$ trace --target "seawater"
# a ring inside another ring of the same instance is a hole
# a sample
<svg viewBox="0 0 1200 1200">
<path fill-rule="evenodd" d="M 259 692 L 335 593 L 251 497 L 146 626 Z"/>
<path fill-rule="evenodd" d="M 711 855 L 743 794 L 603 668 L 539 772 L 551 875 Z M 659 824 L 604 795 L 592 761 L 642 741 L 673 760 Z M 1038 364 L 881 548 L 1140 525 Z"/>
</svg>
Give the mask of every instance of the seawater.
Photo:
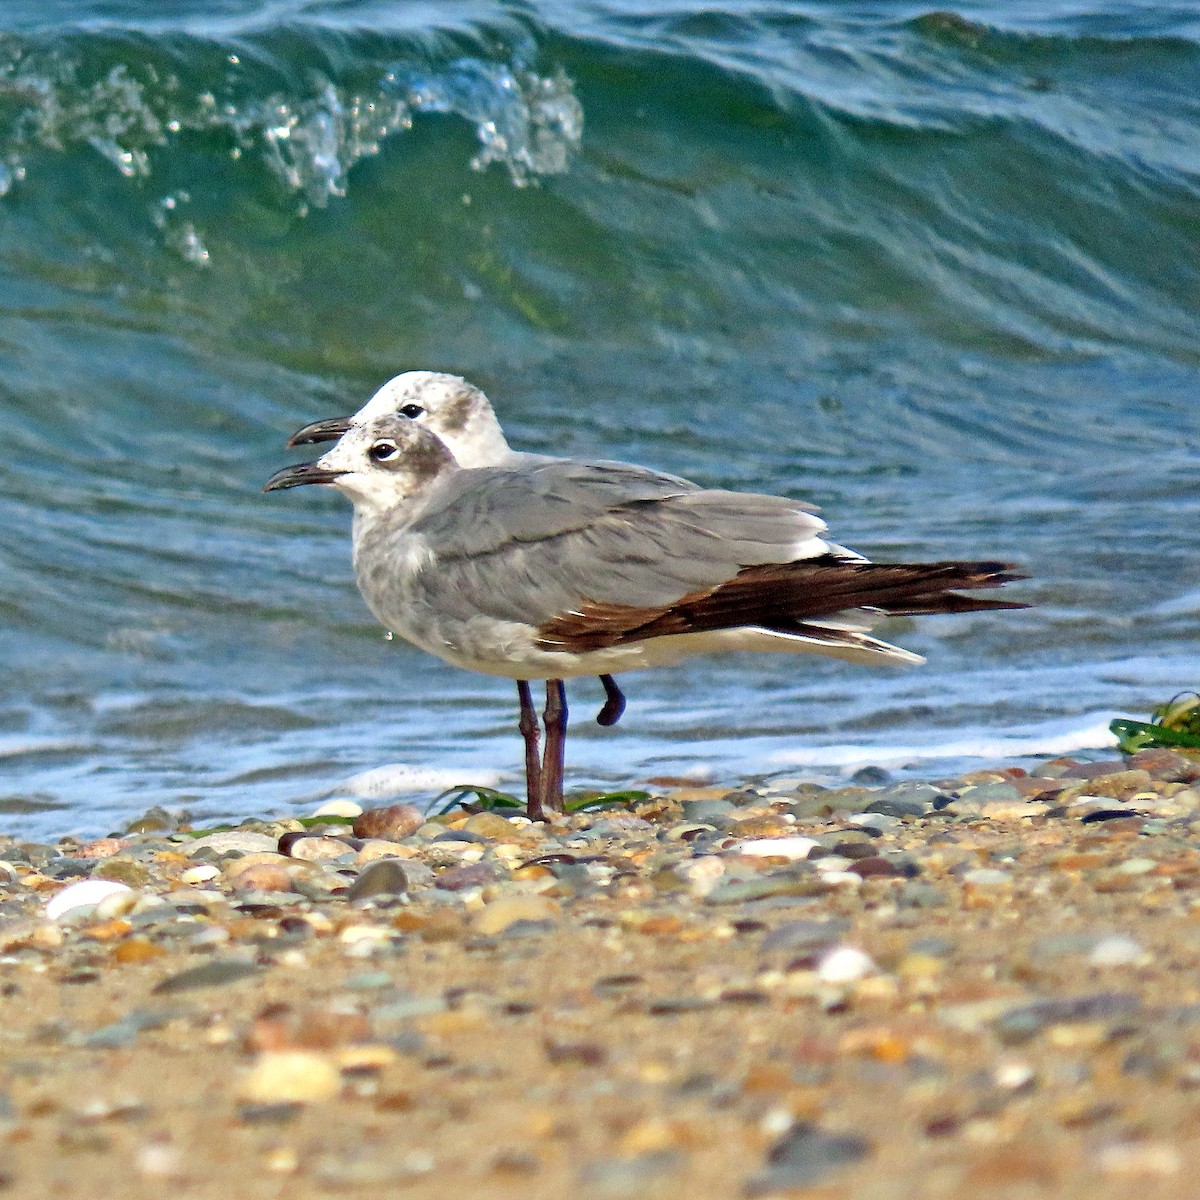
<svg viewBox="0 0 1200 1200">
<path fill-rule="evenodd" d="M 999 557 L 1023 563 L 1032 610 L 895 624 L 884 633 L 930 659 L 923 669 L 883 673 L 815 659 L 719 658 L 625 679 L 631 707 L 614 731 L 590 723 L 599 687 L 573 684 L 572 781 L 609 786 L 680 771 L 723 780 L 773 772 L 834 779 L 867 762 L 922 774 L 1107 745 L 1106 723 L 1199 681 L 1200 330 L 1200 19 L 1192 5 L 804 3 L 408 3 L 321 0 L 9 0 L 0 18 L 0 828 L 27 833 L 104 832 L 155 803 L 208 818 L 300 811 L 330 791 L 429 797 L 449 782 L 520 783 L 512 686 L 459 672 L 381 635 L 352 587 L 346 506 L 331 494 L 259 495 L 298 424 L 354 409 L 388 376 L 416 366 L 463 372 L 490 394 L 515 444 L 544 452 L 640 460 L 711 485 L 783 492 L 821 505 L 837 539 L 877 558 Z"/>
</svg>

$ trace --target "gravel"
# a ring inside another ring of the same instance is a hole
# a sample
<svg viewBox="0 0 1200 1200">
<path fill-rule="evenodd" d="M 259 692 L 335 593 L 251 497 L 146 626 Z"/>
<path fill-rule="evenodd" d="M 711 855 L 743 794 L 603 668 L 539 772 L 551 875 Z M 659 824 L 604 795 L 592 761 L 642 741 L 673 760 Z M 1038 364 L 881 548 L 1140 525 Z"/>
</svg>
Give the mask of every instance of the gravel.
<svg viewBox="0 0 1200 1200">
<path fill-rule="evenodd" d="M 801 779 L 658 789 L 627 811 L 580 812 L 548 826 L 494 811 L 429 819 L 404 804 L 362 812 L 341 800 L 312 823 L 252 820 L 235 829 L 196 832 L 154 812 L 121 837 L 45 844 L 0 837 L 0 993 L 5 999 L 2 1169 L 14 1194 L 83 1196 L 99 1171 L 248 1198 L 403 1187 L 416 1200 L 471 1190 L 485 1197 L 536 1185 L 544 1195 L 653 1196 L 881 1195 L 1051 1194 L 1069 1199 L 1124 1195 L 1146 1183 L 1179 1190 L 1200 1165 L 1194 1118 L 1200 1087 L 1200 1027 L 1194 982 L 1200 962 L 1200 760 L 1155 750 L 1095 764 L 1057 759 L 1029 773 L 1007 768 L 915 783 L 864 770 L 846 787 L 824 788 Z"/>
</svg>

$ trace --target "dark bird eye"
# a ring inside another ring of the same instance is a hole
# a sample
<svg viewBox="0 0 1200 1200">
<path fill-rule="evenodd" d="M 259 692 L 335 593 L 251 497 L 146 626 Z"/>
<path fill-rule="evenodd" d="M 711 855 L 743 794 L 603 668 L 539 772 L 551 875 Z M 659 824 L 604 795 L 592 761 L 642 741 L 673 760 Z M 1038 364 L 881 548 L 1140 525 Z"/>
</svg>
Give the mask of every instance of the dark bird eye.
<svg viewBox="0 0 1200 1200">
<path fill-rule="evenodd" d="M 424 414 L 425 410 L 422 406 L 411 403 L 402 407 L 399 411 L 400 415 L 410 419 L 414 419 Z"/>
<path fill-rule="evenodd" d="M 381 462 L 391 458 L 396 454 L 397 450 L 396 444 L 390 441 L 379 441 L 372 445 L 368 451 L 368 455 L 370 459 L 376 462 Z"/>
</svg>

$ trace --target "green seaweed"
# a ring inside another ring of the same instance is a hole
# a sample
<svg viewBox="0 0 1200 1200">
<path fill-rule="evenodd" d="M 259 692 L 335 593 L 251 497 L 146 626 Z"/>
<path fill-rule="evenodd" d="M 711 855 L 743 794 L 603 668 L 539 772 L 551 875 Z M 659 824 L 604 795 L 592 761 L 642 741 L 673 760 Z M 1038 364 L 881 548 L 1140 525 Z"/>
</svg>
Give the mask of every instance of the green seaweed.
<svg viewBox="0 0 1200 1200">
<path fill-rule="evenodd" d="M 490 811 L 497 809 L 513 809 L 524 810 L 524 805 L 518 797 L 478 785 L 456 785 L 445 790 L 436 797 L 426 815 L 431 818 L 444 815 L 457 806 L 469 812 Z M 464 802 L 465 797 L 472 795 L 476 797 L 475 801 L 469 804 Z M 439 807 L 439 801 L 447 801 Z"/>
<path fill-rule="evenodd" d="M 436 797 L 427 814 L 429 820 L 444 816 L 456 808 L 469 812 L 504 810 L 525 811 L 525 804 L 519 797 L 479 785 L 462 784 L 448 788 Z M 603 793 L 586 793 L 566 802 L 564 810 L 570 813 L 609 808 L 625 807 L 648 798 L 648 793 L 636 789 Z M 177 830 L 167 835 L 176 840 L 193 840 L 216 833 L 234 831 L 244 826 L 225 823 L 204 827 Z M 328 825 L 353 826 L 355 818 L 333 815 L 292 818 L 305 829 Z"/>
<path fill-rule="evenodd" d="M 565 810 L 571 813 L 590 810 L 627 807 L 631 805 L 649 799 L 649 793 L 637 790 L 625 790 L 613 792 L 590 795 L 566 802 Z"/>
<path fill-rule="evenodd" d="M 198 828 L 183 828 L 173 831 L 168 835 L 170 838 L 195 840 L 213 834 L 234 831 L 245 828 L 244 823 L 237 824 L 222 823 Z M 305 830 L 315 826 L 330 825 L 352 826 L 355 818 L 336 815 L 325 815 L 294 818 Z"/>
<path fill-rule="evenodd" d="M 240 827 L 236 825 L 226 823 L 197 829 L 193 828 L 179 829 L 171 833 L 169 837 L 173 839 L 188 839 L 195 840 L 212 834 L 232 831 Z"/>
<path fill-rule="evenodd" d="M 1200 750 L 1200 692 L 1183 692 L 1153 710 L 1150 723 L 1124 718 L 1115 719 L 1110 726 L 1122 752 L 1130 754 L 1149 748 L 1163 748 Z"/>
<path fill-rule="evenodd" d="M 477 785 L 456 785 L 438 794 L 428 812 L 429 818 L 443 816 L 457 807 L 469 812 L 492 811 L 500 809 L 525 811 L 525 805 L 517 796 Z M 648 799 L 648 793 L 636 789 L 603 793 L 589 793 L 565 802 L 564 809 L 569 813 L 608 808 L 624 807 Z M 467 796 L 475 796 L 475 801 L 466 802 Z"/>
<path fill-rule="evenodd" d="M 338 825 L 353 826 L 355 818 L 346 816 L 334 815 L 324 815 L 294 818 L 305 829 L 320 825 Z"/>
</svg>

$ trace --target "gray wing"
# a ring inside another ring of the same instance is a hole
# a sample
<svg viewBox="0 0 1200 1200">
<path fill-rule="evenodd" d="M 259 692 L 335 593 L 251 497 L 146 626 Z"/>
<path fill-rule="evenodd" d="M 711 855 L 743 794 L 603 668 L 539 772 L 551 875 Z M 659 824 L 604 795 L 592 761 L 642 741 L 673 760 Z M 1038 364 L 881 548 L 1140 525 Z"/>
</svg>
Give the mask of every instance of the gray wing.
<svg viewBox="0 0 1200 1200">
<path fill-rule="evenodd" d="M 440 556 L 454 558 L 493 553 L 519 543 L 530 543 L 582 530 L 622 503 L 656 500 L 698 490 L 695 485 L 677 477 L 621 463 L 591 462 L 528 456 L 535 461 L 512 468 L 483 468 L 456 472 L 408 529 L 427 537 Z"/>
<path fill-rule="evenodd" d="M 407 532 L 424 538 L 433 558 L 423 572 L 420 591 L 441 616 L 467 620 L 481 615 L 540 626 L 587 603 L 634 608 L 668 606 L 688 594 L 718 586 L 749 566 L 784 563 L 828 552 L 820 536 L 826 525 L 803 503 L 778 497 L 698 488 L 679 479 L 626 465 L 561 461 L 519 471 L 488 469 L 458 473 L 434 504 L 409 526 Z"/>
</svg>

